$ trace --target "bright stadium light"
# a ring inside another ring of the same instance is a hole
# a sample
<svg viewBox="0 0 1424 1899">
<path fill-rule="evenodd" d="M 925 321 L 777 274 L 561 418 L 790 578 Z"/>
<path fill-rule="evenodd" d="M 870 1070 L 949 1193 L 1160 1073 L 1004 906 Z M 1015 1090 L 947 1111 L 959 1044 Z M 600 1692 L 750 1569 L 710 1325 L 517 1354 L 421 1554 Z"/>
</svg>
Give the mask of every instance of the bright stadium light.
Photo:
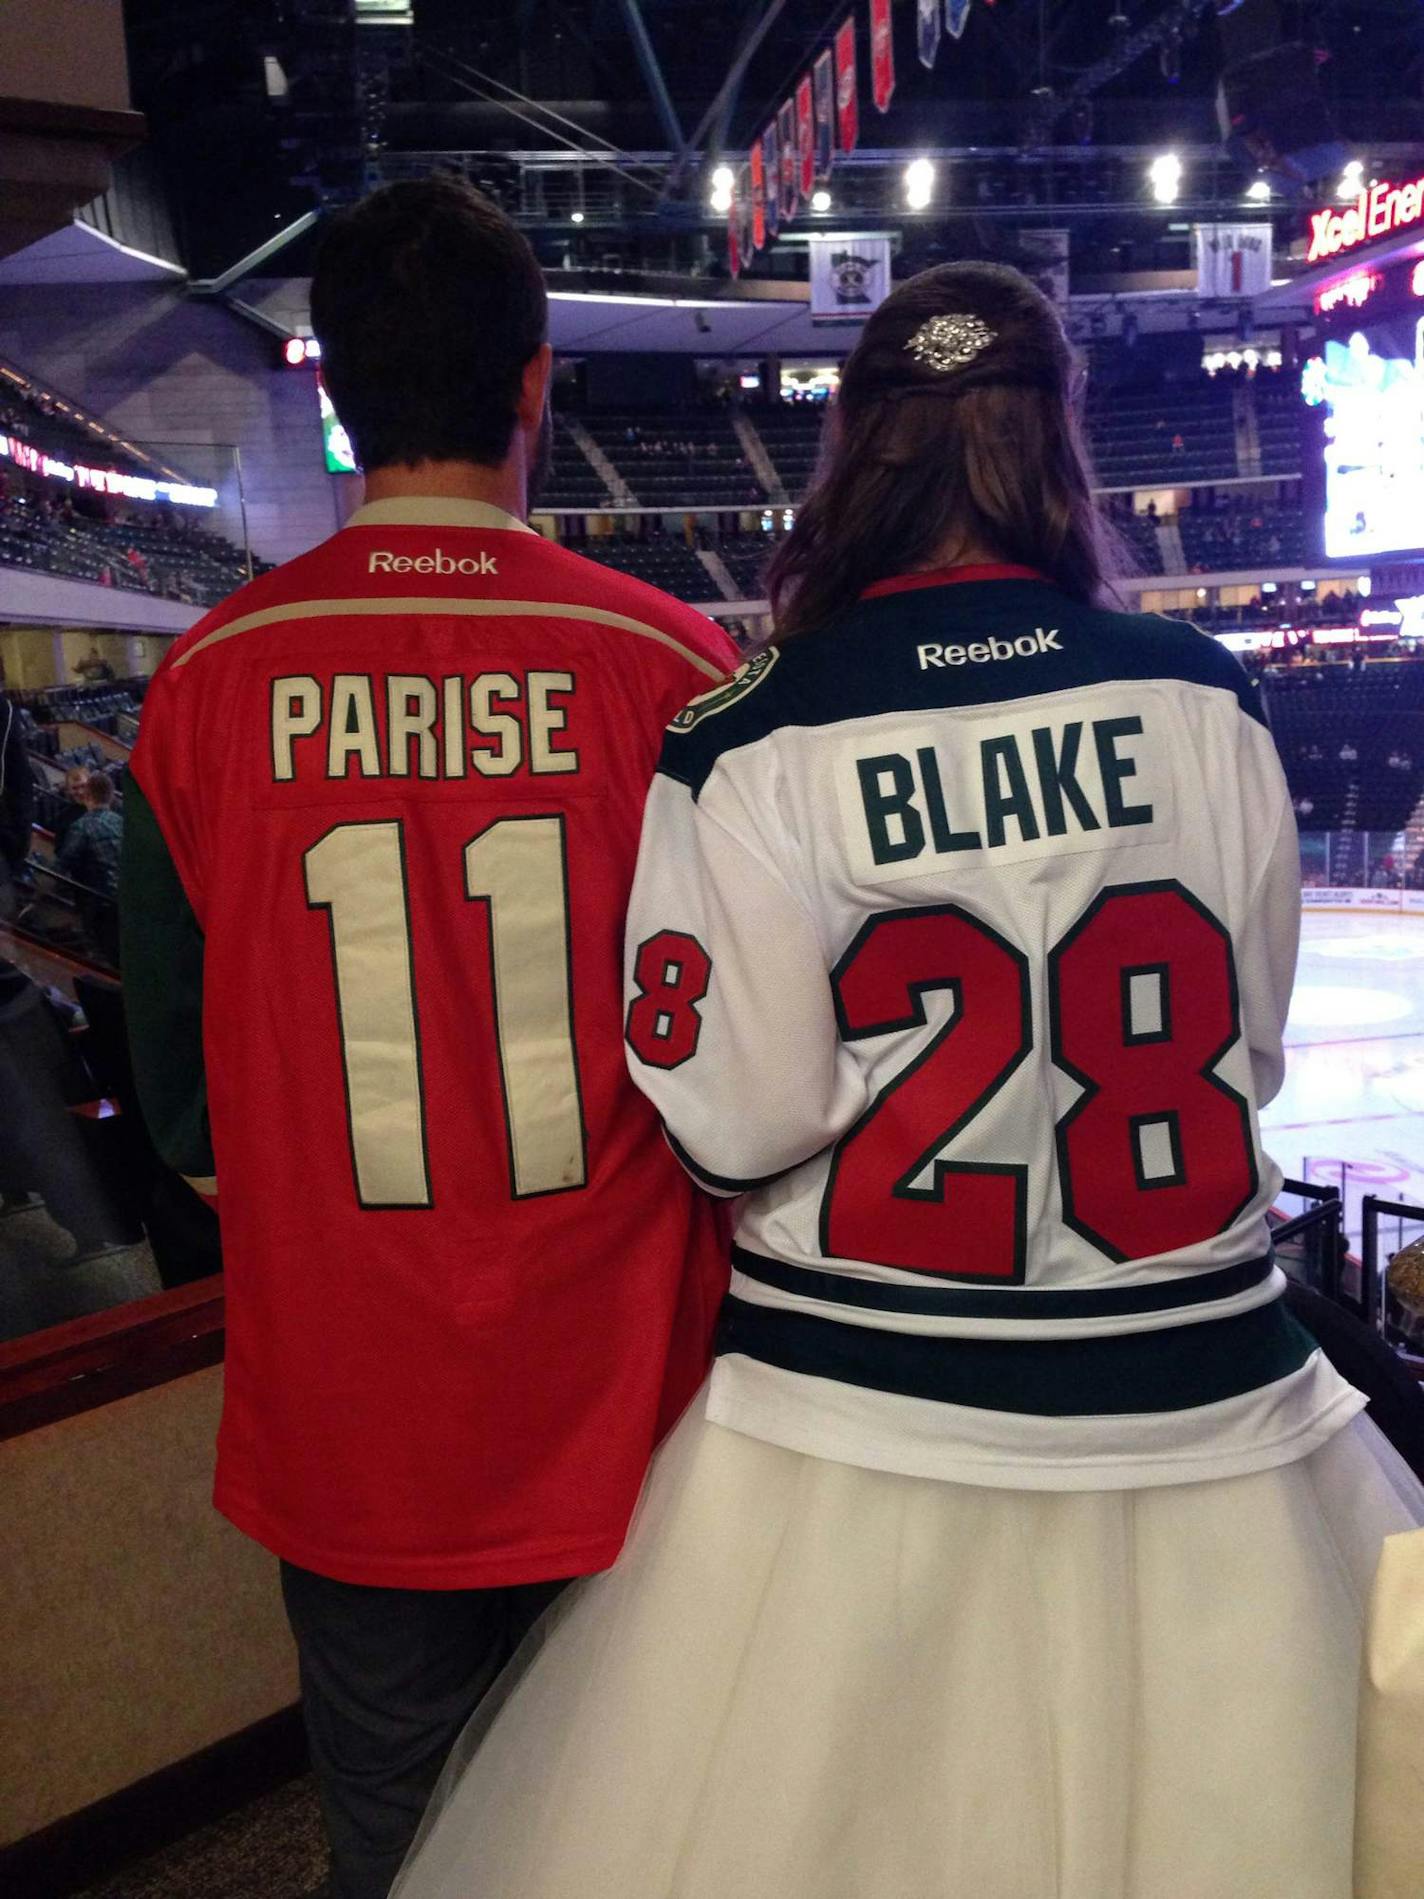
<svg viewBox="0 0 1424 1899">
<path fill-rule="evenodd" d="M 1259 203 L 1269 202 L 1272 196 L 1272 191 L 1269 182 L 1262 178 L 1257 178 L 1248 188 L 1246 195 L 1248 201 Z"/>
<path fill-rule="evenodd" d="M 1149 178 L 1155 200 L 1161 204 L 1168 205 L 1176 202 L 1179 195 L 1183 172 L 1181 160 L 1175 153 L 1165 153 L 1154 159 L 1149 170 Z"/>
<path fill-rule="evenodd" d="M 904 179 L 906 202 L 910 210 L 921 210 L 927 208 L 932 201 L 935 179 L 935 167 L 929 159 L 921 157 L 914 160 L 905 168 Z"/>
<path fill-rule="evenodd" d="M 1337 196 L 1341 202 L 1355 202 L 1365 191 L 1363 161 L 1354 158 L 1346 164 L 1338 187 Z"/>
<path fill-rule="evenodd" d="M 710 206 L 713 211 L 725 214 L 732 208 L 735 175 L 731 168 L 724 164 L 716 167 L 711 176 Z"/>
<path fill-rule="evenodd" d="M 831 209 L 832 201 L 830 192 L 823 188 L 814 191 L 811 198 L 811 211 L 822 213 L 827 212 Z"/>
<path fill-rule="evenodd" d="M 306 361 L 306 352 L 305 345 L 302 339 L 298 337 L 291 337 L 286 340 L 283 350 L 284 358 L 287 364 L 294 367 L 301 366 Z"/>
<path fill-rule="evenodd" d="M 584 222 L 585 214 L 581 209 L 574 209 L 571 214 L 571 221 L 576 224 L 580 224 Z"/>
</svg>

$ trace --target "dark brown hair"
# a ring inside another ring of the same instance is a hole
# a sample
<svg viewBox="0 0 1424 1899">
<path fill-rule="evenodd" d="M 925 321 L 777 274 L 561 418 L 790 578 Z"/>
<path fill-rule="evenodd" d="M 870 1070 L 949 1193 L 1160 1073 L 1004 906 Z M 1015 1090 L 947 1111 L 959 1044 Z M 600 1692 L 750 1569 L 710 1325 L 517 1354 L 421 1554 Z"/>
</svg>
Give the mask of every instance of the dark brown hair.
<svg viewBox="0 0 1424 1899">
<path fill-rule="evenodd" d="M 320 244 L 311 291 L 312 325 L 321 346 L 322 379 L 363 469 L 441 459 L 499 465 L 510 450 L 523 369 L 547 335 L 547 301 L 542 272 L 527 240 L 497 205 L 451 174 L 386 186 L 332 220 Z"/>
<path fill-rule="evenodd" d="M 930 269 L 900 285 L 872 315 L 849 358 L 828 420 L 813 486 L 767 570 L 778 641 L 818 628 L 852 605 L 868 585 L 978 547 L 1004 563 L 1029 566 L 1076 599 L 1092 601 L 1108 586 L 1111 538 L 1092 501 L 1090 464 L 1076 412 L 1074 355 L 1054 307 L 1021 273 L 1002 265 L 963 262 Z M 936 371 L 906 347 L 927 319 L 952 314 L 976 317 L 995 339 L 963 367 Z"/>
</svg>

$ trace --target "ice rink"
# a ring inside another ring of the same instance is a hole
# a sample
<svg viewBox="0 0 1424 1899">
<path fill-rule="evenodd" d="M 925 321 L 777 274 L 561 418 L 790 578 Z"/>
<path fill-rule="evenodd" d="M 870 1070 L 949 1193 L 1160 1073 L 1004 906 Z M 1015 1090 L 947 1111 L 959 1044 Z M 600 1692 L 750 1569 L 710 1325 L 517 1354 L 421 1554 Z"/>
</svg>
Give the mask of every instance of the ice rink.
<svg viewBox="0 0 1424 1899">
<path fill-rule="evenodd" d="M 1262 1117 L 1266 1146 L 1290 1178 L 1344 1186 L 1351 1249 L 1359 1251 L 1361 1199 L 1366 1194 L 1424 1205 L 1424 917 L 1307 913 L 1304 919 L 1300 962 L 1287 1039 L 1289 1053 L 1284 1088 Z"/>
</svg>

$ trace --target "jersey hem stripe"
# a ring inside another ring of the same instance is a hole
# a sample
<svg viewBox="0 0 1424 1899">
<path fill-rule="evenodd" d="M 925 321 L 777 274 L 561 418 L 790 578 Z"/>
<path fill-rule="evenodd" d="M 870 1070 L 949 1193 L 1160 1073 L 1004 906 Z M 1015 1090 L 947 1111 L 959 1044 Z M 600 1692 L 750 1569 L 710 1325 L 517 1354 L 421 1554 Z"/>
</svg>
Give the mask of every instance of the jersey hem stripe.
<svg viewBox="0 0 1424 1899">
<path fill-rule="evenodd" d="M 398 617 L 443 616 L 480 618 L 501 617 L 536 617 L 589 622 L 618 628 L 652 640 L 673 652 L 706 677 L 720 683 L 726 676 L 725 671 L 659 628 L 607 609 L 573 603 L 511 600 L 428 597 L 354 598 L 290 602 L 242 616 L 204 635 L 172 662 L 176 670 L 189 664 L 197 654 L 242 633 L 295 620 L 335 617 Z"/>
<path fill-rule="evenodd" d="M 1164 1311 L 1211 1303 L 1248 1291 L 1266 1280 L 1274 1269 L 1274 1251 L 1229 1268 L 1197 1273 L 1144 1285 L 1096 1290 L 1055 1290 L 927 1288 L 859 1279 L 842 1272 L 822 1271 L 773 1259 L 733 1244 L 732 1262 L 746 1277 L 782 1291 L 840 1305 L 928 1316 L 1006 1319 L 1030 1324 L 1041 1320 L 1105 1317 Z"/>
<path fill-rule="evenodd" d="M 716 1343 L 718 1356 L 741 1354 L 782 1369 L 903 1396 L 929 1399 L 979 1410 L 1062 1417 L 1134 1415 L 1187 1410 L 1236 1397 L 1298 1372 L 1318 1346 L 1276 1300 L 1238 1315 L 1181 1328 L 1048 1341 L 957 1338 L 953 1341 L 856 1327 L 816 1316 L 751 1305 L 732 1295 L 725 1300 Z"/>
</svg>

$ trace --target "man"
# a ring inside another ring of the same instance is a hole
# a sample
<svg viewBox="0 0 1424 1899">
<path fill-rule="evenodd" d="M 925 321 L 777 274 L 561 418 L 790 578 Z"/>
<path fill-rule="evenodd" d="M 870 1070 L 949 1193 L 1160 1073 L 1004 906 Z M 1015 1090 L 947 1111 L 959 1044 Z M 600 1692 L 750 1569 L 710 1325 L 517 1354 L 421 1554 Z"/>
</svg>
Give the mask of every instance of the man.
<svg viewBox="0 0 1424 1899">
<path fill-rule="evenodd" d="M 85 774 L 78 788 L 81 810 L 75 820 L 66 826 L 55 860 L 58 871 L 110 901 L 117 895 L 123 832 L 122 816 L 114 807 L 114 786 L 106 774 L 96 771 Z"/>
<path fill-rule="evenodd" d="M 65 773 L 63 788 L 64 801 L 56 813 L 51 827 L 55 852 L 61 849 L 70 830 L 85 813 L 85 793 L 90 775 L 89 767 L 71 766 Z"/>
<path fill-rule="evenodd" d="M 81 794 L 83 812 L 67 829 L 55 856 L 55 868 L 82 887 L 76 903 L 89 950 L 111 966 L 119 961 L 116 906 L 124 821 L 113 805 L 115 787 L 103 772 L 88 773 Z"/>
<path fill-rule="evenodd" d="M 559 1580 L 605 1568 L 619 1550 L 651 1447 L 701 1381 L 726 1268 L 710 1205 L 693 1195 L 627 1076 L 621 1046 L 621 933 L 644 799 L 666 721 L 728 669 L 732 649 L 710 623 L 650 588 L 543 541 L 525 522 L 551 443 L 545 287 L 529 245 L 496 208 L 458 182 L 438 179 L 386 188 L 331 225 L 311 293 L 326 386 L 366 470 L 366 505 L 323 546 L 248 585 L 178 641 L 152 684 L 128 790 L 123 959 L 137 1080 L 159 1151 L 220 1201 L 228 1296 L 226 1395 L 215 1490 L 218 1509 L 280 1557 L 340 1899 L 387 1893 L 453 1737 Z"/>
</svg>

